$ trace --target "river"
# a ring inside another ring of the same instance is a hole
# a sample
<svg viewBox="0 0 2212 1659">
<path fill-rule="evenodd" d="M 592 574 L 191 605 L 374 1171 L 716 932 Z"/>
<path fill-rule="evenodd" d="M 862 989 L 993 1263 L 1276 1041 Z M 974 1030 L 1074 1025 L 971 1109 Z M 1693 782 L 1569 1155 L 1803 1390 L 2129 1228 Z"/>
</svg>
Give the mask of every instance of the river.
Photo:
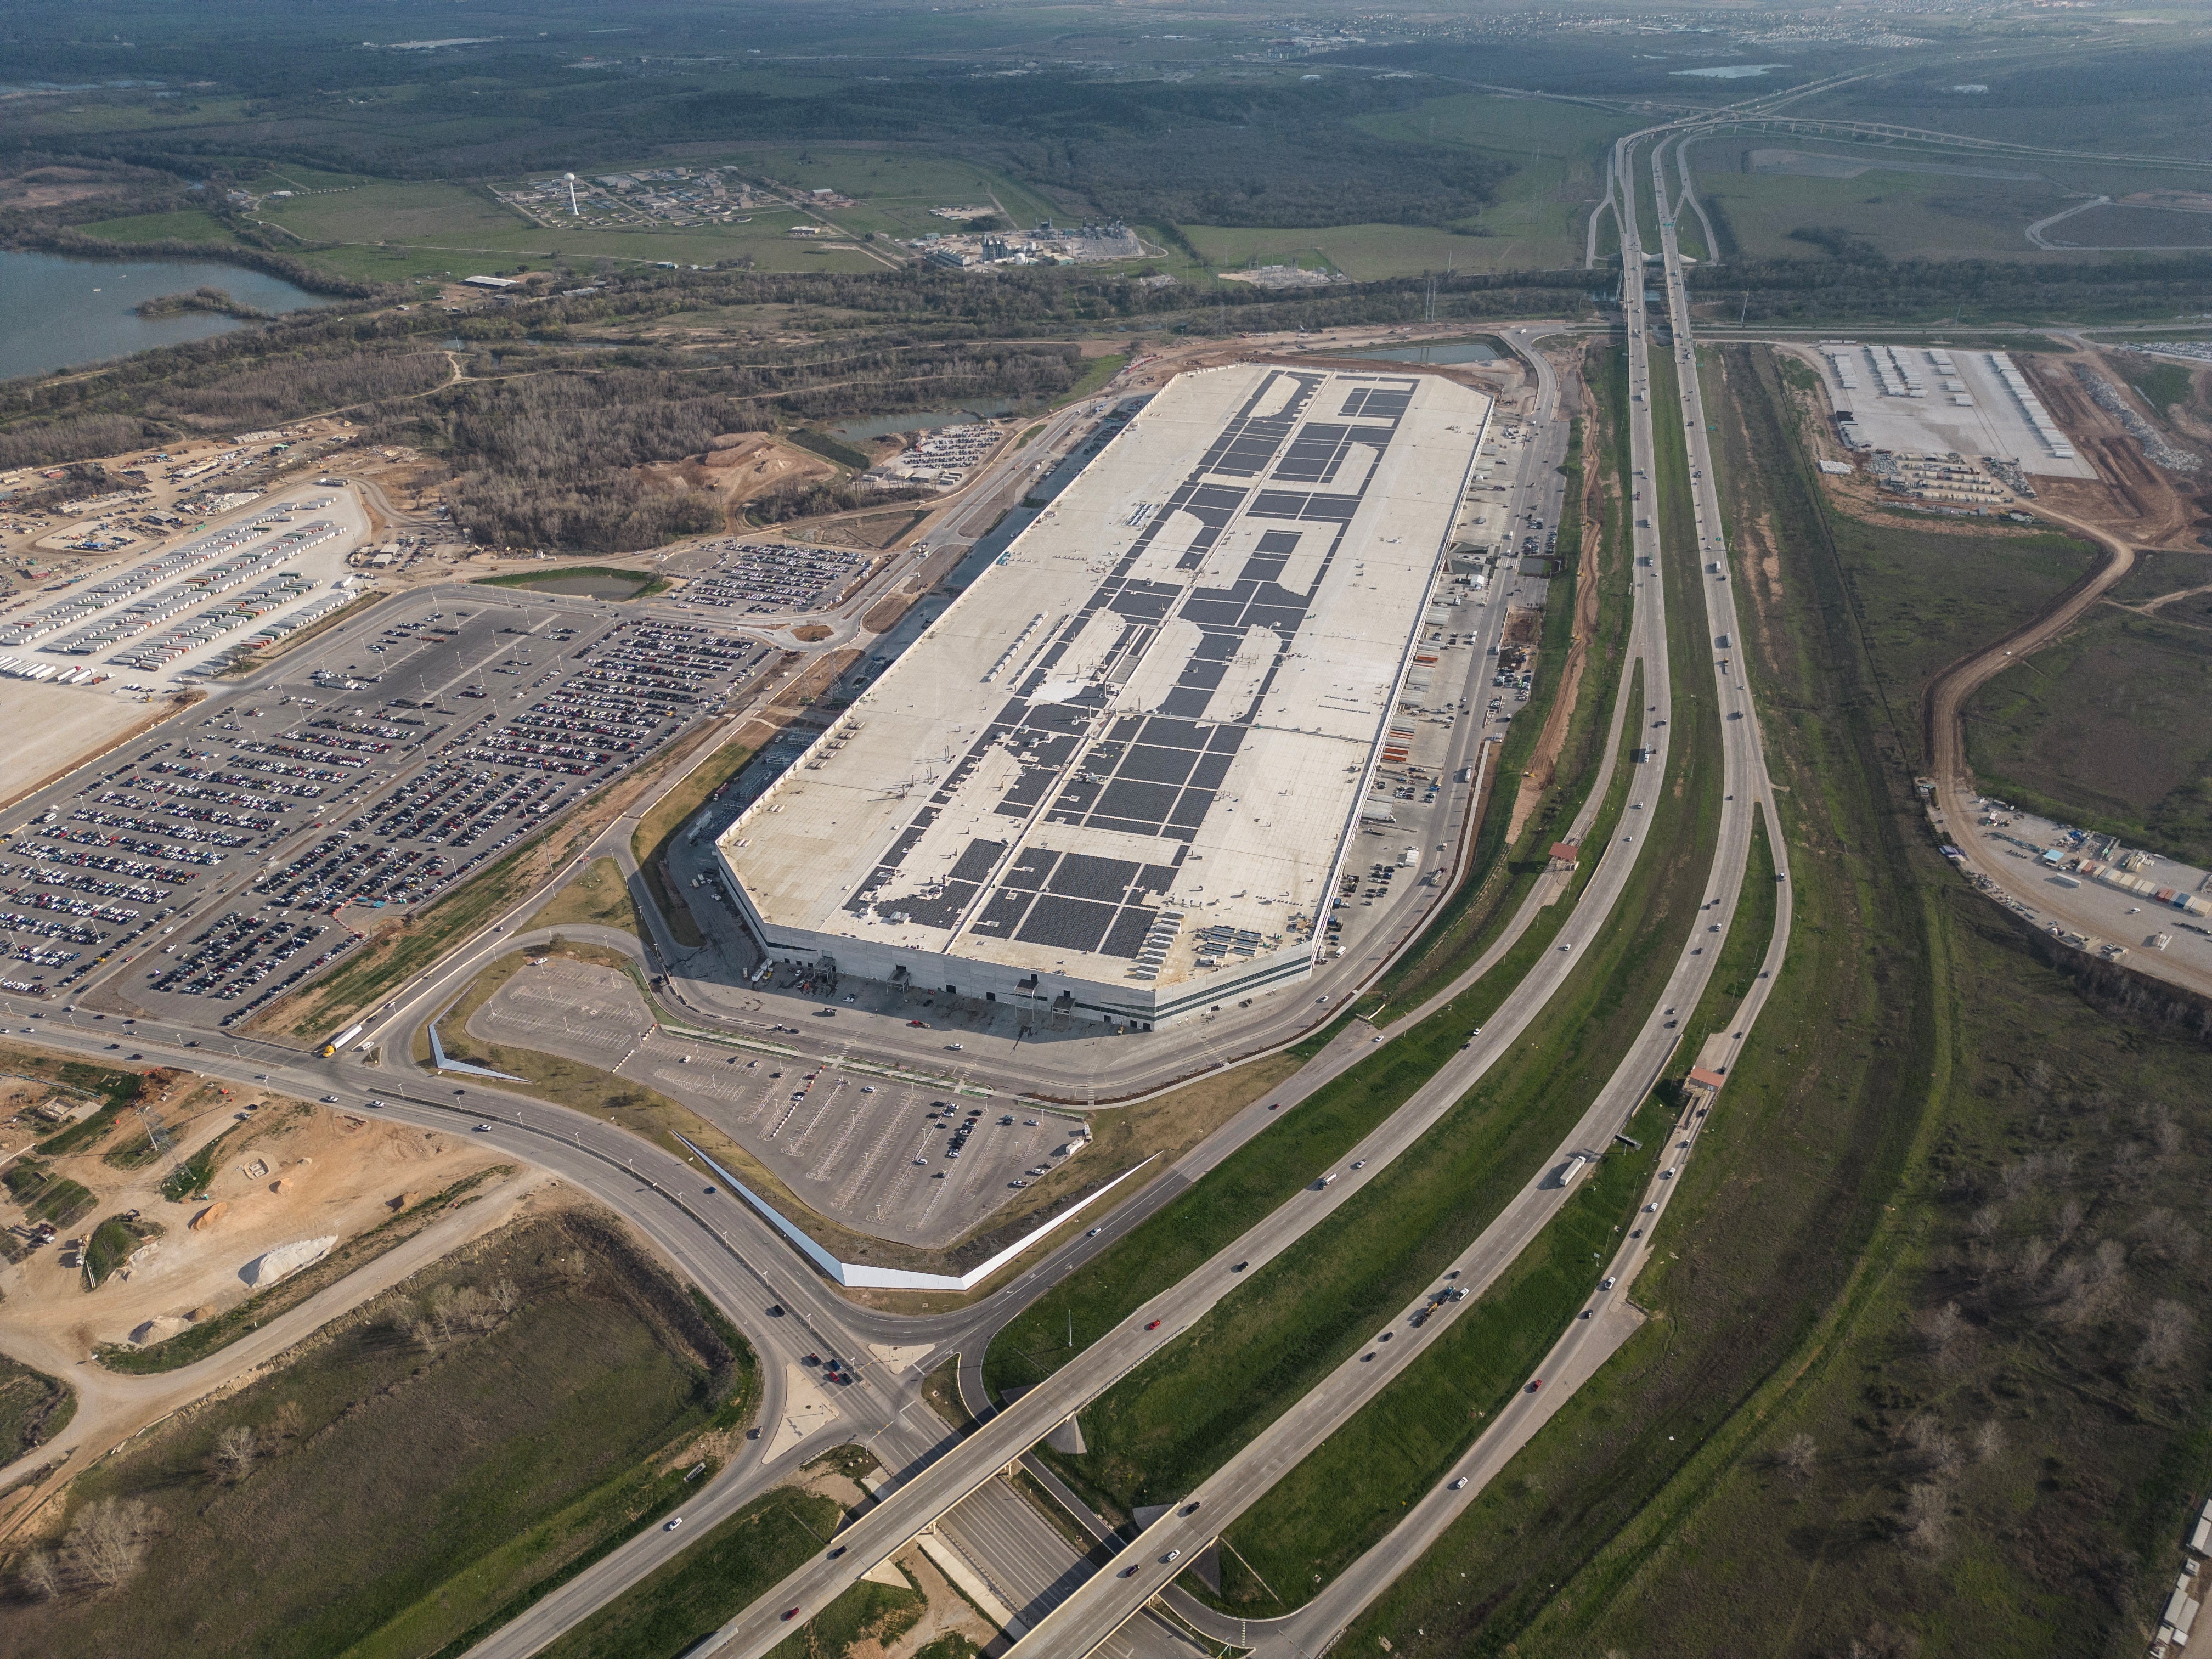
<svg viewBox="0 0 2212 1659">
<path fill-rule="evenodd" d="M 58 369 L 220 334 L 245 325 L 233 318 L 195 312 L 151 319 L 137 316 L 133 307 L 144 300 L 210 286 L 222 289 L 240 303 L 276 314 L 325 302 L 292 283 L 246 267 L 213 261 L 181 259 L 87 259 L 38 252 L 0 251 L 0 380 Z"/>
</svg>

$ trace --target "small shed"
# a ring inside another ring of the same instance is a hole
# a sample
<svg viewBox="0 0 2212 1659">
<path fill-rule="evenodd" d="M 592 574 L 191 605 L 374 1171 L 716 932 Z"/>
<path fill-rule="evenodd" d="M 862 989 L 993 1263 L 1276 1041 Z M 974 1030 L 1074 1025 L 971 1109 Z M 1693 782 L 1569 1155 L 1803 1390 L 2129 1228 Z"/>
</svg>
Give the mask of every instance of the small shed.
<svg viewBox="0 0 2212 1659">
<path fill-rule="evenodd" d="M 1571 872 L 1577 868 L 1578 859 L 1578 844 L 1569 840 L 1554 843 L 1550 850 L 1547 869 L 1554 872 Z"/>
</svg>

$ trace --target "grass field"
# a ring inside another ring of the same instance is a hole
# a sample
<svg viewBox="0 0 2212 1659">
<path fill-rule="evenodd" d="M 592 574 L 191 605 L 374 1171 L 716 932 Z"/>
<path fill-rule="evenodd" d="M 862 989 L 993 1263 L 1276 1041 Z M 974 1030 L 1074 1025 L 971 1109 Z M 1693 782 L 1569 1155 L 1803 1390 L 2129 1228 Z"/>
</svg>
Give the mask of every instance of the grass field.
<svg viewBox="0 0 2212 1659">
<path fill-rule="evenodd" d="M 2212 865 L 2212 631 L 2187 617 L 2185 600 L 2172 620 L 2103 607 L 2058 641 L 2003 672 L 1978 691 L 1965 710 L 1968 759 L 1981 787 L 2017 805 L 2112 834 L 2203 867 Z"/>
<path fill-rule="evenodd" d="M 1711 139 L 1692 147 L 1692 168 L 1700 197 L 1723 205 L 1747 256 L 1824 258 L 1820 249 L 1791 239 L 1788 233 L 1802 227 L 1836 228 L 1868 241 L 1889 258 L 1985 256 L 2046 258 L 2066 257 L 2038 251 L 2025 237 L 2027 225 L 2065 206 L 2065 192 L 2051 179 L 1974 177 L 1885 168 L 1882 152 L 1816 140 L 1771 137 Z M 1833 155 L 1870 169 L 1853 178 L 1747 173 L 1741 158 L 1752 149 L 1790 149 Z M 2037 170 L 2034 162 L 1931 155 L 1914 158 L 1914 164 L 2027 173 Z"/>
<path fill-rule="evenodd" d="M 675 1659 L 818 1552 L 843 1519 L 840 1505 L 826 1497 L 783 1486 L 762 1495 L 693 1541 L 679 1557 L 658 1569 L 540 1650 L 540 1659 Z M 841 1655 L 850 1644 L 823 1640 L 848 1623 L 861 1601 L 868 1604 L 861 1619 L 920 1608 L 919 1593 L 863 1583 L 849 1608 L 842 1598 L 814 1623 L 817 1651 Z"/>
<path fill-rule="evenodd" d="M 680 1498 L 684 1449 L 717 1421 L 734 1427 L 750 1405 L 751 1366 L 674 1281 L 604 1222 L 574 1212 L 520 1222 L 381 1297 L 246 1388 L 191 1409 L 81 1477 L 70 1489 L 57 1598 L 10 1609 L 11 1648 L 54 1656 L 227 1654 L 392 1659 L 434 1652 L 514 1600 L 562 1577 Z M 131 1541 L 119 1574 L 81 1547 L 108 1504 Z"/>
<path fill-rule="evenodd" d="M 55 1436 L 71 1419 L 76 1407 L 76 1391 L 67 1383 L 0 1356 L 0 1462 L 9 1462 Z"/>
<path fill-rule="evenodd" d="M 1451 261 L 1454 270 L 1553 269 L 1580 263 L 1587 213 L 1602 192 L 1606 153 L 1613 137 L 1637 124 L 1585 106 L 1468 93 L 1426 100 L 1407 111 L 1359 118 L 1356 124 L 1385 139 L 1466 145 L 1511 164 L 1515 170 L 1498 187 L 1498 199 L 1476 222 L 1487 234 L 1479 239 L 1452 238 L 1461 250 Z"/>
<path fill-rule="evenodd" d="M 1220 1606 L 1253 1616 L 1271 1616 L 1304 1602 L 1389 1529 L 1410 1502 L 1434 1486 L 1481 1431 L 1486 1419 L 1522 1386 L 1541 1356 L 1587 1301 L 1654 1168 L 1673 1115 L 1670 1107 L 1650 1102 L 1626 1131 L 1645 1144 L 1645 1152 L 1610 1156 L 1544 1232 L 1477 1303 L 1460 1313 L 1449 1333 L 1236 1521 L 1226 1535 L 1233 1549 L 1223 1555 Z"/>
<path fill-rule="evenodd" d="M 1545 236 L 1516 234 L 1503 228 L 1486 236 L 1462 235 L 1443 228 L 1384 223 L 1282 228 L 1210 227 L 1188 223 L 1177 228 L 1209 264 L 1224 270 L 1273 264 L 1293 264 L 1308 269 L 1334 269 L 1355 282 L 1423 273 L 1548 266 L 1560 262 Z"/>
<path fill-rule="evenodd" d="M 1944 665 L 2036 615 L 2092 565 L 2098 556 L 2091 545 L 2053 532 L 1957 532 L 1908 523 L 1863 520 L 1832 514 L 1832 531 L 1841 557 L 1850 603 L 1859 620 L 1891 722 L 1918 752 L 1917 709 L 1927 684 Z"/>
<path fill-rule="evenodd" d="M 86 234 L 125 243 L 143 243 L 174 239 L 194 242 L 231 243 L 234 240 L 227 224 L 211 215 L 196 210 L 138 215 L 89 223 L 81 227 Z"/>
<path fill-rule="evenodd" d="M 857 145 L 744 148 L 719 157 L 761 177 L 804 191 L 828 188 L 860 200 L 860 208 L 828 210 L 823 216 L 848 229 L 910 238 L 957 228 L 953 222 L 931 214 L 933 207 L 978 206 L 1000 211 L 1017 227 L 1026 230 L 1042 217 L 1065 223 L 1070 216 L 1060 205 L 995 169 L 959 157 Z"/>
<path fill-rule="evenodd" d="M 815 245 L 788 237 L 790 226 L 812 222 L 798 210 L 757 212 L 747 224 L 609 230 L 537 226 L 483 191 L 469 186 L 427 181 L 378 181 L 351 188 L 264 203 L 258 216 L 304 241 L 298 257 L 342 274 L 383 280 L 461 276 L 543 264 L 556 256 L 572 264 L 605 259 L 619 263 L 674 262 L 702 265 L 748 256 L 765 270 L 882 270 L 884 264 L 849 248 Z M 196 214 L 147 216 L 86 227 L 91 234 L 143 240 L 166 235 L 191 235 L 194 240 L 230 240 L 218 222 Z M 206 221 L 205 231 L 158 228 L 179 217 Z"/>
<path fill-rule="evenodd" d="M 644 815 L 632 837 L 632 855 L 647 878 L 657 902 L 673 934 L 683 943 L 696 947 L 705 941 L 689 908 L 670 884 L 664 860 L 676 835 L 708 799 L 744 769 L 755 750 L 742 739 L 733 738 L 719 747 Z"/>
<path fill-rule="evenodd" d="M 619 867 L 614 858 L 599 857 L 528 920 L 532 928 L 575 925 L 589 925 L 612 927 L 635 933 L 639 924 Z"/>
</svg>

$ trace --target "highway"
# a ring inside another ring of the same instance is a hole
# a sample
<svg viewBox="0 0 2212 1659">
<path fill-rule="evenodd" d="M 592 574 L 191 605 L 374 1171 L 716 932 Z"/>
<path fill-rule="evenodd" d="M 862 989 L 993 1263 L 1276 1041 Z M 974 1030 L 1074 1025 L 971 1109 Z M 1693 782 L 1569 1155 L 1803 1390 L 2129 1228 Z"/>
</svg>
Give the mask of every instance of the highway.
<svg viewBox="0 0 2212 1659">
<path fill-rule="evenodd" d="M 1098 1239 L 1076 1239 L 1034 1264 L 985 1302 L 950 1314 L 906 1321 L 844 1305 L 750 1212 L 665 1152 L 598 1121 L 509 1091 L 436 1083 L 399 1068 L 311 1060 L 273 1044 L 209 1032 L 190 1053 L 136 1033 L 131 1041 L 150 1057 L 241 1083 L 266 1073 L 270 1086 L 362 1110 L 374 1094 L 389 1115 L 450 1129 L 482 1123 L 489 1139 L 607 1201 L 735 1317 L 763 1358 L 764 1437 L 785 1413 L 787 1369 L 806 1352 L 839 1352 L 860 1364 L 859 1385 L 839 1394 L 840 1436 L 872 1443 L 900 1480 L 845 1533 L 840 1561 L 818 1560 L 722 1632 L 733 1651 L 763 1652 L 783 1634 L 783 1607 L 819 1608 L 856 1577 L 971 1495 L 992 1491 L 994 1473 L 1192 1322 L 1232 1286 L 1229 1261 L 1266 1264 L 1419 1139 L 1516 1037 L 1574 968 L 1573 945 L 1595 934 L 1624 888 L 1643 843 L 1608 845 L 1553 951 L 1515 989 L 1478 1038 L 1357 1150 L 1369 1171 L 1348 1171 L 1326 1191 L 1296 1196 L 1182 1285 L 1166 1291 L 1057 1375 L 961 1441 L 951 1440 L 912 1388 L 922 1368 L 956 1349 L 979 1357 L 988 1335 L 1051 1283 L 1101 1250 L 1272 1120 L 1258 1103 L 1135 1202 L 1117 1211 Z M 477 1650 L 483 1654 L 524 1655 L 682 1547 L 656 1529 L 624 1546 Z M 406 994 L 379 1032 L 392 1054 L 449 988 L 518 939 L 509 933 L 576 867 L 569 865 Z M 828 1440 L 810 1437 L 756 1462 L 741 1460 L 689 1505 L 684 1541 L 787 1474 Z M 1664 767 L 1670 708 L 1662 592 L 1650 579 L 1638 588 L 1632 639 L 1653 696 L 1655 764 Z M 1551 1163 L 1467 1255 L 1470 1272 L 1495 1273 L 1540 1229 L 1559 1200 L 1543 1185 Z M 1372 1048 L 1358 1033 L 1339 1041 L 1272 1099 L 1287 1109 Z M 1362 1366 L 1365 1392 L 1320 1390 L 1297 1424 L 1339 1422 L 1397 1367 Z M 860 1358 L 872 1340 L 930 1349 L 905 1383 Z M 1626 1113 L 1610 1094 L 1597 1100 L 1553 1164 L 1606 1134 Z M 55 1046 L 98 1053 L 106 1033 L 52 1018 L 41 1034 Z M 1032 1541 L 1026 1571 L 1006 1570 L 1018 1589 L 1055 1569 L 1051 1550 Z M 1638 475 L 1650 476 L 1649 402 L 1631 437 Z M 1657 536 L 1646 520 L 1635 532 L 1638 556 L 1657 557 Z M 594 841 L 602 852 L 630 831 L 626 819 Z M 1533 495 L 1546 481 L 1525 462 L 1521 487 Z M 1295 1428 L 1268 1446 L 1283 1457 L 1300 1437 Z M 1585 830 L 1605 790 L 1601 779 L 1582 814 Z M 1547 366 L 1539 368 L 1546 407 L 1557 398 Z M 939 1523 L 957 1534 L 962 1516 Z"/>
<path fill-rule="evenodd" d="M 787 1610 L 818 1611 L 877 1562 L 1152 1355 L 1328 1216 L 1421 1138 L 1518 1038 L 1576 968 L 1575 945 L 1591 938 L 1611 914 L 1646 843 L 1626 839 L 1607 844 L 1559 936 L 1560 948 L 1546 953 L 1468 1043 L 1359 1146 L 1329 1187 L 1297 1194 L 1182 1281 L 1157 1295 L 1043 1382 L 1000 1412 L 848 1529 L 844 1555 L 817 1558 L 731 1623 L 698 1654 L 763 1655 L 786 1633 Z M 1492 1276 L 1516 1255 L 1565 1200 L 1552 1172 L 1576 1152 L 1601 1150 L 1635 1103 L 1603 1097 L 1467 1253 L 1468 1268 Z M 1088 1651 L 1060 1645 L 1066 1627 L 1078 1626 L 1091 1648 L 1117 1628 L 1173 1575 L 1163 1568 L 1130 1581 L 1096 1576 L 1023 1642 L 1025 1651 Z M 1654 580 L 1635 588 L 1630 653 L 1644 662 L 1653 723 L 1651 776 L 1663 775 L 1672 708 L 1663 589 Z M 1322 1432 L 1357 1408 L 1422 1345 L 1396 1344 L 1389 1364 L 1353 1364 L 1292 1410 L 1297 1425 Z M 1658 532 L 1642 521 L 1635 533 L 1638 557 L 1658 558 Z M 1650 472 L 1649 422 L 1634 436 L 1638 469 Z M 1601 778 L 1584 805 L 1583 830 L 1605 795 Z M 1113 1584 L 1145 1591 L 1123 1612 Z M 1112 1600 L 1114 1613 L 1094 1618 L 1082 1609 Z M 1439 1316 L 1424 1330 L 1430 1340 L 1449 1323 Z M 1645 1089 L 1656 1076 L 1656 1065 L 1641 1079 Z"/>
<path fill-rule="evenodd" d="M 1109 1570 L 1096 1573 L 1011 1650 L 1014 1659 L 1087 1655 L 1175 1580 L 1187 1563 L 1396 1376 L 1419 1360 L 1543 1229 L 1568 1196 L 1547 1165 L 1443 1276 L 1470 1298 L 1441 1304 L 1418 1327 L 1412 1320 L 1432 1291 L 1382 1322 L 1393 1339 L 1352 1357 L 1142 1534 Z M 1481 1493 L 1483 1485 L 1640 1322 L 1628 1297 L 1706 1116 L 1693 1107 L 1674 1127 L 1632 1236 L 1623 1241 L 1586 1320 L 1574 1321 L 1524 1391 L 1425 1498 L 1419 1525 L 1402 1525 L 1333 1582 L 1327 1595 L 1297 1615 L 1264 1622 L 1265 1650 L 1287 1656 L 1318 1651 Z M 1661 1001 L 1560 1152 L 1601 1152 L 1649 1094 L 1674 1052 L 1676 1026 L 1667 1012 L 1695 1009 L 1715 973 L 1747 869 L 1754 810 L 1767 811 L 1772 846 L 1781 848 L 1751 696 L 1731 657 L 1717 647 L 1710 666 L 1722 715 L 1724 804 L 1707 899 L 1678 959 Z M 1734 641 L 1737 628 L 1730 583 L 1707 566 L 1727 558 L 1672 219 L 1659 223 L 1670 341 L 1682 380 L 1682 404 L 1662 416 L 1686 422 L 1697 546 L 1660 550 L 1656 515 L 1636 515 L 1637 623 L 1657 738 L 1671 731 L 1661 567 L 1639 562 L 1646 555 L 1692 562 L 1705 595 L 1705 622 L 1717 640 Z M 1652 331 L 1639 281 L 1624 281 L 1630 352 L 1632 471 L 1652 493 L 1655 435 L 1649 356 Z M 1759 1015 L 1788 947 L 1789 909 L 1785 885 L 1759 977 L 1727 1028 L 1729 1063 Z M 1205 1635 L 1248 1646 L 1254 1624 L 1211 1613 L 1189 1597 L 1170 1602 Z M 1633 191 L 1624 191 L 1623 235 L 1631 273 L 1643 264 Z M 1665 138 L 1650 149 L 1656 200 L 1667 201 Z M 1623 179 L 1634 159 L 1634 141 L 1624 139 L 1618 158 Z"/>
</svg>

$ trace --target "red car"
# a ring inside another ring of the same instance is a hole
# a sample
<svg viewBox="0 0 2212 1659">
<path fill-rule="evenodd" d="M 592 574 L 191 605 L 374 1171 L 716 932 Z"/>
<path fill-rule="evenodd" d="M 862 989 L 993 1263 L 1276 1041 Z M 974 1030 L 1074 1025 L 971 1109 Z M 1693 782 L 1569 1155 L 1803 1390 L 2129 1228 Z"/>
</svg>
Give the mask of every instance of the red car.
<svg viewBox="0 0 2212 1659">
<path fill-rule="evenodd" d="M 907 1023 L 909 1027 L 916 1028 L 927 1029 L 927 1022 L 917 1018 L 911 1019 Z"/>
<path fill-rule="evenodd" d="M 1158 1329 L 1163 1322 L 1156 1319 L 1147 1323 L 1145 1328 L 1148 1332 Z"/>
<path fill-rule="evenodd" d="M 1527 1387 L 1526 1392 L 1533 1394 L 1536 1392 L 1541 1388 L 1542 1378 L 1538 1378 L 1532 1381 Z"/>
<path fill-rule="evenodd" d="M 783 1613 L 781 1616 L 782 1621 L 787 1622 L 795 1618 L 800 1611 L 799 1607 L 794 1607 Z"/>
</svg>

